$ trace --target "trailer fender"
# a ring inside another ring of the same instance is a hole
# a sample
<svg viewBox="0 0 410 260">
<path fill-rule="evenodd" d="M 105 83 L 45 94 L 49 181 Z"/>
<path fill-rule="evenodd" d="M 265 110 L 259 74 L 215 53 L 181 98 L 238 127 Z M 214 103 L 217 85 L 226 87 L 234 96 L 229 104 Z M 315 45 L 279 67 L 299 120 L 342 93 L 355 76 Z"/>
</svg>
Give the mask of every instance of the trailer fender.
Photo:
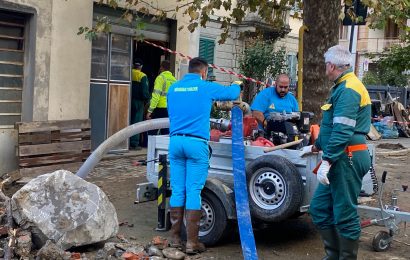
<svg viewBox="0 0 410 260">
<path fill-rule="evenodd" d="M 234 193 L 233 189 L 227 184 L 217 179 L 213 178 L 208 178 L 205 184 L 205 189 L 207 189 L 215 194 L 222 203 L 223 205 L 228 219 L 236 219 Z"/>
</svg>

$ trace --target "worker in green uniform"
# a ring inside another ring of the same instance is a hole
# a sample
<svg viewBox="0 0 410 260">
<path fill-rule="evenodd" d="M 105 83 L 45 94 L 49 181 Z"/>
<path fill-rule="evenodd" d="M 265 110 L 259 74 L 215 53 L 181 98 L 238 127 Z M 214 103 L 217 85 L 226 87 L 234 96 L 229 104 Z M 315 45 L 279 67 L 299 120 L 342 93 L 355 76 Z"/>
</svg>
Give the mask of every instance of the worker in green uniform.
<svg viewBox="0 0 410 260">
<path fill-rule="evenodd" d="M 149 100 L 150 96 L 149 91 L 149 85 L 147 75 L 141 71 L 143 65 L 142 60 L 136 59 L 134 63 L 134 67 L 132 70 L 132 88 L 131 93 L 132 98 L 131 101 L 131 118 L 130 123 L 133 124 L 140 122 L 143 120 L 145 102 Z M 130 148 L 135 149 L 139 148 L 140 137 L 138 133 L 130 138 Z"/>
<path fill-rule="evenodd" d="M 166 118 L 168 117 L 167 102 L 167 95 L 169 87 L 173 84 L 176 80 L 170 71 L 170 63 L 167 59 L 161 62 L 160 69 L 160 73 L 155 80 L 154 87 L 147 114 L 146 115 L 146 119 Z M 160 129 L 160 134 L 166 135 L 169 134 L 169 129 Z M 148 133 L 150 135 L 154 135 L 159 131 L 155 130 Z"/>
<path fill-rule="evenodd" d="M 302 155 L 323 150 L 322 161 L 317 173 L 319 184 L 310 204 L 310 212 L 313 222 L 317 227 L 323 240 L 326 255 L 325 259 L 357 259 L 358 243 L 361 231 L 359 217 L 357 211 L 357 201 L 362 185 L 362 179 L 369 170 L 371 165 L 370 155 L 366 145 L 366 134 L 370 131 L 371 117 L 371 101 L 367 90 L 360 80 L 354 74 L 350 66 L 351 53 L 344 47 L 337 45 L 328 49 L 324 56 L 326 65 L 326 74 L 330 81 L 334 81 L 334 85 L 331 90 L 330 96 L 321 108 L 323 115 L 319 136 L 314 145 L 303 148 Z"/>
</svg>

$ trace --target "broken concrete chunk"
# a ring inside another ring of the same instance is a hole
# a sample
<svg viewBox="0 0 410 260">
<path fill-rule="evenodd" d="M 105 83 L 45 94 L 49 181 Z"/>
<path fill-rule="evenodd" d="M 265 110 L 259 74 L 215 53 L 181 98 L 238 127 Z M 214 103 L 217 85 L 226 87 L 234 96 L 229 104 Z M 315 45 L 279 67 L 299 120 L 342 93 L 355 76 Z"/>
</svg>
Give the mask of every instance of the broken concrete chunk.
<svg viewBox="0 0 410 260">
<path fill-rule="evenodd" d="M 103 249 L 107 256 L 111 256 L 115 254 L 116 250 L 117 250 L 115 246 L 115 243 L 111 242 L 108 242 L 107 244 L 106 242 Z"/>
<path fill-rule="evenodd" d="M 26 229 L 33 227 L 38 228 L 44 236 L 53 241 L 63 249 L 67 249 L 74 246 L 80 246 L 103 241 L 115 235 L 118 231 L 118 224 L 117 215 L 114 207 L 105 194 L 100 188 L 93 184 L 89 183 L 68 171 L 60 170 L 52 173 L 39 176 L 28 183 L 12 196 L 12 206 L 13 216 L 17 224 Z"/>
<path fill-rule="evenodd" d="M 17 242 L 15 252 L 18 255 L 22 257 L 28 257 L 30 254 L 32 247 L 32 240 L 31 233 L 28 231 L 27 231 L 21 230 L 23 231 L 19 231 L 17 235 Z"/>
<path fill-rule="evenodd" d="M 36 260 L 46 260 L 50 259 L 61 260 L 67 260 L 71 259 L 71 253 L 67 252 L 66 252 L 49 240 L 48 240 L 44 246 L 38 251 Z"/>
<path fill-rule="evenodd" d="M 148 259 L 151 260 L 165 260 L 165 258 L 157 256 L 152 256 Z"/>
<path fill-rule="evenodd" d="M 106 253 L 104 249 L 99 249 L 101 250 L 98 250 L 95 256 L 95 260 L 104 260 L 108 259 L 108 255 Z"/>
<path fill-rule="evenodd" d="M 148 252 L 149 256 L 154 256 L 163 257 L 162 251 L 155 246 L 151 246 L 148 248 Z"/>
<path fill-rule="evenodd" d="M 137 255 L 143 252 L 145 251 L 143 250 L 145 250 L 143 246 L 137 245 L 130 245 L 126 250 L 126 252 L 129 252 Z"/>
<path fill-rule="evenodd" d="M 166 258 L 178 260 L 183 259 L 185 258 L 185 254 L 181 251 L 175 248 L 173 248 L 167 247 L 169 248 L 165 248 L 162 252 Z"/>
</svg>

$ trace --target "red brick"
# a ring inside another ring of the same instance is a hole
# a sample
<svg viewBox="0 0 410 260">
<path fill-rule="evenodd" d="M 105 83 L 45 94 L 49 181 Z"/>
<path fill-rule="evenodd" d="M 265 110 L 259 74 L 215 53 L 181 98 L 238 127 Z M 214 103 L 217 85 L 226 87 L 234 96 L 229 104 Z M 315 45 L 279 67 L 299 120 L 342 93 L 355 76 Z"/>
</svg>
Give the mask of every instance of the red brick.
<svg viewBox="0 0 410 260">
<path fill-rule="evenodd" d="M 125 260 L 139 260 L 138 256 L 130 252 L 124 252 L 126 253 L 122 254 L 122 258 Z"/>
<path fill-rule="evenodd" d="M 72 253 L 71 256 L 71 260 L 81 260 L 81 254 L 76 252 L 74 253 Z"/>
</svg>

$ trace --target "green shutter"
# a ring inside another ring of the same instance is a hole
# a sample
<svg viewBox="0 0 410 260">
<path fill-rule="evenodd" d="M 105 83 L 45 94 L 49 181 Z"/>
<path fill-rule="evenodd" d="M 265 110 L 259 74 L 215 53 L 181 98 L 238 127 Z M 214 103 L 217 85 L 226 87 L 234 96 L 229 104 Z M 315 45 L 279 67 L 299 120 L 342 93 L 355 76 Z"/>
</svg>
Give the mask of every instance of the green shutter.
<svg viewBox="0 0 410 260">
<path fill-rule="evenodd" d="M 214 40 L 200 38 L 199 49 L 199 57 L 206 59 L 209 64 L 213 64 L 214 62 L 214 54 L 215 44 Z M 208 73 L 212 72 L 213 70 L 214 69 L 210 68 L 208 69 Z"/>
</svg>

